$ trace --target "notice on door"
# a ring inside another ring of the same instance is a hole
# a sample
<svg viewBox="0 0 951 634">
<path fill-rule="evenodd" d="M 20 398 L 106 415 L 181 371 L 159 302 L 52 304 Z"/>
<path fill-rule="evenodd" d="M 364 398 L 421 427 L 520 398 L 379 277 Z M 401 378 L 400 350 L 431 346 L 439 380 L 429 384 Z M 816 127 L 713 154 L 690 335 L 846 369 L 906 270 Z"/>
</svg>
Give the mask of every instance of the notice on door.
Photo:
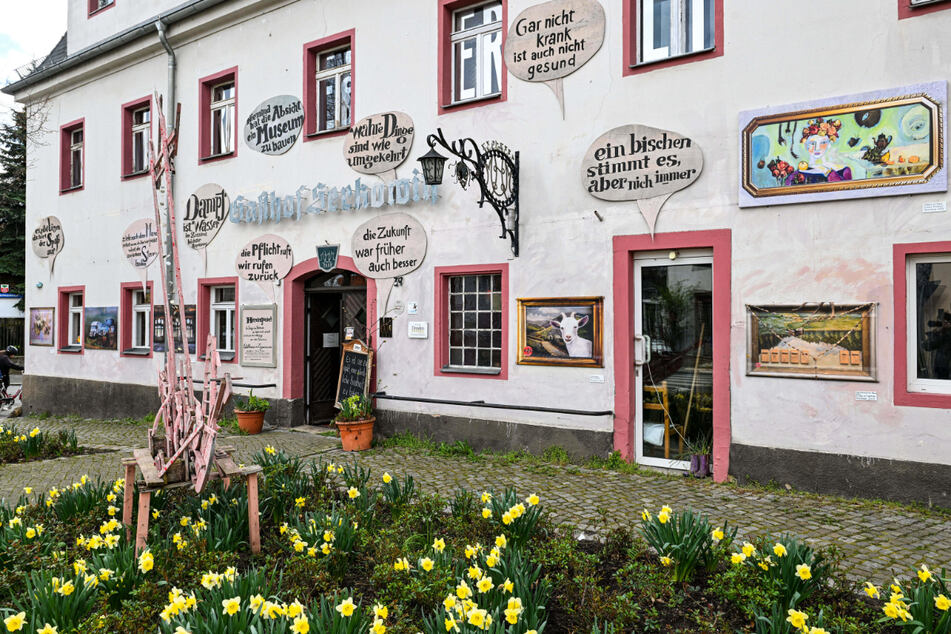
<svg viewBox="0 0 951 634">
<path fill-rule="evenodd" d="M 277 366 L 276 349 L 276 325 L 277 309 L 275 304 L 268 305 L 248 306 L 241 306 L 240 327 L 240 365 L 250 367 L 264 367 L 273 368 Z"/>
<path fill-rule="evenodd" d="M 339 345 L 339 333 L 335 332 L 330 333 L 323 333 L 322 338 L 322 348 L 337 348 Z"/>
</svg>

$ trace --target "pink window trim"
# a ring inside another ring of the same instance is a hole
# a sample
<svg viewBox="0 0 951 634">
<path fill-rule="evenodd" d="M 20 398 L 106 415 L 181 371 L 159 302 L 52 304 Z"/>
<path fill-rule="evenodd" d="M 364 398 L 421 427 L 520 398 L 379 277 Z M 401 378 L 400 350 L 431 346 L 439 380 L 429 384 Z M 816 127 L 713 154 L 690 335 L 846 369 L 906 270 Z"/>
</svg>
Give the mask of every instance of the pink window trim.
<svg viewBox="0 0 951 634">
<path fill-rule="evenodd" d="M 85 151 L 88 141 L 88 135 L 85 129 L 84 118 L 81 118 L 61 126 L 60 131 L 60 141 L 61 145 L 60 158 L 60 195 L 62 195 L 84 190 L 86 182 L 85 175 L 86 160 L 85 157 Z M 69 186 L 71 173 L 70 166 L 70 149 L 71 141 L 70 137 L 71 133 L 78 129 L 83 129 L 82 166 L 82 182 L 80 186 L 73 188 Z"/>
<path fill-rule="evenodd" d="M 132 174 L 132 138 L 133 112 L 145 106 L 149 107 L 151 116 L 152 110 L 152 97 L 148 96 L 123 104 L 121 108 L 121 147 L 122 155 L 120 163 L 120 179 L 124 181 L 137 179 L 147 175 L 148 171 L 137 174 Z M 150 122 L 149 139 L 152 139 L 152 128 Z"/>
<path fill-rule="evenodd" d="M 714 0 L 715 37 L 713 50 L 706 52 L 686 55 L 670 59 L 647 63 L 631 68 L 637 61 L 636 9 L 638 0 L 622 0 L 623 48 L 622 65 L 622 76 L 636 75 L 664 68 L 682 65 L 723 56 L 725 48 L 724 31 L 724 15 L 723 0 Z"/>
<path fill-rule="evenodd" d="M 113 2 L 106 6 L 101 8 L 96 8 L 97 2 L 96 0 L 88 0 L 87 9 L 87 19 L 100 14 L 114 7 L 118 0 L 113 0 Z"/>
<path fill-rule="evenodd" d="M 920 16 L 948 9 L 951 9 L 951 2 L 946 0 L 935 4 L 925 5 L 917 7 L 912 7 L 909 0 L 898 0 L 898 19 L 901 20 Z"/>
<path fill-rule="evenodd" d="M 894 296 L 893 300 L 894 346 L 894 402 L 896 406 L 926 407 L 947 409 L 951 408 L 951 395 L 931 394 L 908 391 L 908 363 L 907 342 L 909 334 L 909 325 L 907 321 L 907 260 L 909 255 L 951 253 L 951 241 L 936 242 L 897 244 L 893 245 L 893 275 Z"/>
<path fill-rule="evenodd" d="M 302 141 L 307 142 L 319 139 L 332 138 L 347 134 L 347 127 L 338 131 L 317 133 L 317 118 L 316 114 L 317 100 L 315 77 L 317 70 L 317 55 L 322 52 L 349 44 L 351 52 L 351 125 L 357 120 L 355 116 L 356 94 L 356 79 L 355 28 L 303 44 L 303 103 L 305 114 L 305 122 Z"/>
<path fill-rule="evenodd" d="M 150 308 L 148 326 L 148 355 L 134 354 L 127 354 L 122 351 L 132 348 L 132 325 L 133 313 L 132 298 L 134 291 L 142 290 L 142 281 L 120 283 L 120 325 L 119 348 L 120 356 L 134 358 L 151 358 L 153 354 L 152 347 L 153 319 L 154 311 Z M 148 296 L 154 308 L 153 282 L 148 280 L 147 285 Z"/>
<path fill-rule="evenodd" d="M 284 290 L 283 298 L 284 312 L 282 334 L 283 363 L 282 368 L 282 394 L 285 399 L 302 399 L 305 395 L 304 351 L 306 326 L 305 321 L 305 310 L 306 304 L 304 288 L 308 279 L 314 275 L 321 272 L 317 258 L 311 258 L 294 266 L 283 282 Z M 377 315 L 377 285 L 375 280 L 366 277 L 367 302 L 366 306 L 367 316 L 368 346 L 374 350 L 373 335 L 376 331 Z M 340 255 L 338 259 L 337 268 L 360 274 L 350 257 Z M 374 366 L 370 382 L 370 393 L 376 392 L 376 372 L 377 358 L 374 356 Z"/>
<path fill-rule="evenodd" d="M 236 275 L 231 277 L 199 278 L 198 283 L 196 314 L 196 354 L 199 361 L 204 359 L 207 342 L 207 338 L 210 333 L 210 315 L 211 287 L 233 285 L 235 290 L 235 329 L 233 337 L 234 357 L 231 361 L 222 360 L 222 363 L 238 363 L 239 356 L 240 318 L 239 289 L 239 279 Z"/>
<path fill-rule="evenodd" d="M 241 136 L 238 126 L 239 116 L 238 65 L 209 76 L 199 79 L 199 150 L 198 165 L 205 164 L 237 157 Z M 210 109 L 212 87 L 228 80 L 234 80 L 234 150 L 230 153 L 218 156 L 209 156 L 211 150 L 210 129 Z"/>
<path fill-rule="evenodd" d="M 84 349 L 83 338 L 81 335 L 80 350 L 76 351 L 64 351 L 60 349 L 69 345 L 68 337 L 69 305 L 69 295 L 75 293 L 83 293 L 83 310 L 85 310 L 86 298 L 85 289 L 85 285 L 76 285 L 74 286 L 68 286 L 58 287 L 57 292 L 58 297 L 57 306 L 58 317 L 57 318 L 57 328 L 58 332 L 56 336 L 57 341 L 56 348 L 58 354 L 84 354 Z M 85 316 L 83 316 L 83 326 L 85 330 Z"/>
<path fill-rule="evenodd" d="M 452 99 L 452 49 L 450 41 L 452 30 L 452 15 L 454 11 L 469 6 L 483 3 L 487 0 L 438 0 L 438 39 L 437 62 L 437 111 L 439 115 L 476 108 L 507 101 L 507 84 L 508 72 L 503 59 L 500 95 L 481 99 L 450 106 Z M 503 47 L 507 35 L 508 15 L 508 0 L 502 0 L 502 31 Z"/>
<path fill-rule="evenodd" d="M 434 273 L 435 278 L 434 283 L 435 292 L 434 303 L 434 376 L 456 378 L 471 378 L 504 380 L 508 379 L 509 301 L 508 263 L 467 265 L 436 267 Z M 476 274 L 502 274 L 502 287 L 501 291 L 502 333 L 501 366 L 499 374 L 468 373 L 463 370 L 443 371 L 443 368 L 449 364 L 449 340 L 448 279 L 452 276 Z"/>
<path fill-rule="evenodd" d="M 626 460 L 633 460 L 635 453 L 635 432 L 634 349 L 633 319 L 634 315 L 633 258 L 635 253 L 670 249 L 713 248 L 713 398 L 713 459 L 714 479 L 718 482 L 726 481 L 729 471 L 729 458 L 731 438 L 730 408 L 731 300 L 731 231 L 727 229 L 715 230 L 655 234 L 652 240 L 650 235 L 614 236 L 613 242 L 614 354 L 615 394 L 614 446 Z"/>
</svg>

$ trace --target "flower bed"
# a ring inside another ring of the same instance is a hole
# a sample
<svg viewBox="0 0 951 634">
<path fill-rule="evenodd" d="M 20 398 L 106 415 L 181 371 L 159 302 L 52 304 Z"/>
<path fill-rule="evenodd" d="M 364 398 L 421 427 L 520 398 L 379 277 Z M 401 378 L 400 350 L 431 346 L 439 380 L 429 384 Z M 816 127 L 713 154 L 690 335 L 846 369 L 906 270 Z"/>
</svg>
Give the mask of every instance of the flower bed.
<svg viewBox="0 0 951 634">
<path fill-rule="evenodd" d="M 632 519 L 632 530 L 612 533 L 604 542 L 579 541 L 569 528 L 553 525 L 536 493 L 447 491 L 439 495 L 421 495 L 411 477 L 374 476 L 361 466 L 318 463 L 307 466 L 269 447 L 254 459 L 265 468 L 261 485 L 262 553 L 249 554 L 246 488 L 215 483 L 200 497 L 181 489 L 154 495 L 147 549 L 137 556 L 117 518 L 123 480 L 107 485 L 82 479 L 71 487 L 40 494 L 25 492 L 14 508 L 0 508 L 0 614 L 7 631 L 52 634 L 67 632 L 257 633 L 480 633 L 737 632 L 788 633 L 948 632 L 948 582 L 926 568 L 889 589 L 852 587 L 837 574 L 835 552 L 818 552 L 787 536 L 738 543 L 730 526 L 713 526 L 702 516 L 665 507 Z"/>
<path fill-rule="evenodd" d="M 22 431 L 12 424 L 0 425 L 0 464 L 24 462 L 81 454 L 87 451 L 78 445 L 77 437 L 73 431 L 44 432 L 35 427 L 29 431 Z"/>
</svg>

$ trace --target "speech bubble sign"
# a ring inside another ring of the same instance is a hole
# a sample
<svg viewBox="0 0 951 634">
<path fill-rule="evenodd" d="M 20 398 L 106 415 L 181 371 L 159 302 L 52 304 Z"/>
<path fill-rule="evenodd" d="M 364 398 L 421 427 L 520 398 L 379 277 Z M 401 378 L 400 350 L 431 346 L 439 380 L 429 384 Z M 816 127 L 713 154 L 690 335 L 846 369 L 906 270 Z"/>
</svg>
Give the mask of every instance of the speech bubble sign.
<svg viewBox="0 0 951 634">
<path fill-rule="evenodd" d="M 273 284 L 286 277 L 293 265 L 293 252 L 291 246 L 285 239 L 273 234 L 266 234 L 246 244 L 239 252 L 235 264 L 238 275 L 247 280 L 255 283 L 260 287 L 273 299 Z"/>
<path fill-rule="evenodd" d="M 503 51 L 506 67 L 517 78 L 531 82 L 543 82 L 551 88 L 559 102 L 563 119 L 565 115 L 563 78 L 574 72 L 590 60 L 600 48 L 604 42 L 606 21 L 603 6 L 595 0 L 552 0 L 528 8 L 517 16 L 508 32 Z"/>
<path fill-rule="evenodd" d="M 599 199 L 610 201 L 635 200 L 652 236 L 661 207 L 673 193 L 687 187 L 699 177 L 703 164 L 703 157 L 700 149 L 691 139 L 675 132 L 634 124 L 617 127 L 600 136 L 589 148 L 582 163 L 583 182 L 587 191 Z"/>
<path fill-rule="evenodd" d="M 344 158 L 353 170 L 363 174 L 378 174 L 386 180 L 393 180 L 396 176 L 395 169 L 408 158 L 413 143 L 415 131 L 413 119 L 407 114 L 400 112 L 385 112 L 365 117 L 352 126 L 346 136 L 343 148 Z M 388 179 L 383 174 L 391 175 Z"/>
<path fill-rule="evenodd" d="M 244 129 L 245 142 L 253 150 L 269 155 L 279 155 L 285 153 L 294 145 L 304 126 L 304 112 L 301 100 L 291 95 L 281 95 L 270 98 L 258 105 L 247 118 Z"/>
<path fill-rule="evenodd" d="M 41 258 L 50 260 L 50 272 L 52 273 L 56 257 L 62 250 L 64 246 L 64 234 L 60 220 L 54 216 L 49 216 L 40 219 L 39 224 L 35 229 L 32 236 L 32 247 L 36 255 Z"/>
<path fill-rule="evenodd" d="M 124 254 L 134 268 L 143 270 L 148 268 L 158 255 L 159 241 L 154 219 L 143 218 L 135 221 L 122 233 L 121 243 Z"/>
<path fill-rule="evenodd" d="M 190 247 L 197 250 L 205 249 L 216 236 L 227 218 L 230 210 L 230 199 L 222 187 L 213 183 L 209 183 L 202 186 L 189 197 L 186 203 L 186 211 L 183 222 L 183 229 L 186 240 Z"/>
<path fill-rule="evenodd" d="M 354 265 L 361 274 L 372 279 L 382 279 L 399 277 L 408 274 L 421 266 L 427 250 L 427 238 L 424 227 L 414 218 L 406 214 L 399 213 L 375 217 L 356 229 L 352 239 L 352 249 Z"/>
</svg>

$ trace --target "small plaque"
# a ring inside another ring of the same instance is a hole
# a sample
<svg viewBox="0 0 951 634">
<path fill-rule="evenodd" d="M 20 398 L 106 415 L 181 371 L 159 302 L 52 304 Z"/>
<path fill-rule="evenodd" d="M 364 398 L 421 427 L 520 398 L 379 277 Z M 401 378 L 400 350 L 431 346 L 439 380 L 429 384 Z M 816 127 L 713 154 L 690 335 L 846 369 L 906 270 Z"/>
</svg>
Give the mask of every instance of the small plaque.
<svg viewBox="0 0 951 634">
<path fill-rule="evenodd" d="M 878 401 L 877 392 L 873 391 L 856 391 L 855 396 L 856 401 Z"/>
<path fill-rule="evenodd" d="M 935 202 L 926 202 L 922 204 L 922 213 L 938 213 L 947 211 L 947 205 L 946 201 L 937 201 Z"/>
<path fill-rule="evenodd" d="M 414 339 L 424 339 L 428 338 L 428 322 L 420 322 L 408 322 L 408 337 Z"/>
<path fill-rule="evenodd" d="M 407 303 L 407 313 L 413 315 L 418 314 L 418 302 L 412 301 Z"/>
<path fill-rule="evenodd" d="M 604 375 L 590 375 L 589 378 L 589 382 L 592 383 L 604 383 L 605 379 Z"/>
<path fill-rule="evenodd" d="M 339 333 L 335 332 L 330 333 L 322 333 L 322 348 L 335 348 L 339 346 Z"/>
</svg>

